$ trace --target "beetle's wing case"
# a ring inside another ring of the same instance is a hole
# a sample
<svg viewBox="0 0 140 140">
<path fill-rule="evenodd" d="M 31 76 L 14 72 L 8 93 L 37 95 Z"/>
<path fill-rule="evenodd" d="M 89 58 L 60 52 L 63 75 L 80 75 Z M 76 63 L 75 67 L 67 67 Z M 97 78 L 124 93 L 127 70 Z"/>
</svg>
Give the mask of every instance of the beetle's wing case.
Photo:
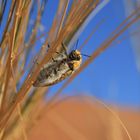
<svg viewBox="0 0 140 140">
<path fill-rule="evenodd" d="M 50 66 L 57 65 L 57 63 L 61 62 L 62 60 L 67 59 L 67 57 L 64 51 L 60 53 L 60 51 L 58 55 L 57 53 L 56 57 L 55 55 L 53 59 L 52 59 L 47 63 L 43 66 L 41 70 Z M 54 60 L 55 60 L 55 61 L 54 62 Z"/>
<path fill-rule="evenodd" d="M 53 85 L 63 80 L 72 74 L 75 70 L 79 68 L 80 65 L 82 60 L 81 57 L 80 52 L 78 51 L 76 51 L 72 52 L 68 55 L 66 51 L 65 46 L 62 47 L 64 47 L 64 51 L 60 52 L 62 53 L 57 53 L 57 55 L 50 61 L 46 64 L 44 65 L 39 74 L 36 80 L 33 85 L 34 86 L 36 87 L 47 86 Z M 80 57 L 78 57 L 79 55 Z"/>
<path fill-rule="evenodd" d="M 70 68 L 67 62 L 68 61 L 60 61 L 56 63 L 54 64 L 56 65 L 50 65 L 45 68 L 41 70 L 36 80 L 33 85 L 33 86 L 38 87 L 45 86 L 49 86 L 57 83 L 61 81 L 67 77 L 72 74 L 73 71 Z"/>
</svg>

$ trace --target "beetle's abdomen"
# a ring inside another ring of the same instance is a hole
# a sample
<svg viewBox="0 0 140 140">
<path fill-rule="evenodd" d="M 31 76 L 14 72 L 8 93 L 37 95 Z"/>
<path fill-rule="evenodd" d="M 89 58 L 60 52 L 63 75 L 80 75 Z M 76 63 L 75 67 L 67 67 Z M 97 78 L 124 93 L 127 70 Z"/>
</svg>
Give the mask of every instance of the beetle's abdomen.
<svg viewBox="0 0 140 140">
<path fill-rule="evenodd" d="M 37 87 L 44 86 L 48 86 L 53 85 L 59 82 L 60 81 L 61 81 L 68 77 L 72 72 L 67 62 L 68 61 L 63 61 L 58 64 L 47 67 L 41 70 L 36 80 L 33 85 L 33 86 Z"/>
</svg>

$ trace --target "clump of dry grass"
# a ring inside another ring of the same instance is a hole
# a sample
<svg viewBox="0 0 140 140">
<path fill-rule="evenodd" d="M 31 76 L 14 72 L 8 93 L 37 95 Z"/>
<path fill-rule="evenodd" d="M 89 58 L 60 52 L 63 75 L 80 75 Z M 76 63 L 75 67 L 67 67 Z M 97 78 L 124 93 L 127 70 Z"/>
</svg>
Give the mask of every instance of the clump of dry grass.
<svg viewBox="0 0 140 140">
<path fill-rule="evenodd" d="M 54 56 L 56 51 L 61 51 L 61 43 L 63 42 L 67 45 L 69 45 L 74 36 L 89 16 L 96 8 L 100 4 L 100 0 L 81 0 L 73 1 L 69 11 L 68 12 L 69 0 L 62 0 L 59 2 L 58 9 L 47 37 L 44 35 L 47 33 L 42 33 L 38 38 L 38 33 L 41 23 L 41 19 L 47 5 L 47 0 L 39 1 L 34 1 L 26 0 L 20 1 L 13 0 L 11 4 L 10 9 L 8 14 L 8 18 L 3 32 L 0 44 L 1 53 L 0 54 L 0 99 L 1 103 L 0 110 L 0 133 L 1 139 L 7 138 L 14 139 L 18 139 L 22 137 L 26 140 L 26 134 L 27 130 L 31 127 L 34 119 L 40 112 L 40 104 L 44 98 L 45 94 L 49 94 L 47 93 L 48 87 L 44 88 L 31 88 L 34 81 L 42 66 L 50 60 L 52 56 Z M 137 17 L 137 10 L 125 20 L 112 34 L 106 41 L 101 44 L 101 45 L 92 55 L 81 67 L 78 71 L 71 76 L 57 92 L 51 100 L 47 104 L 49 107 L 53 102 L 53 101 L 70 82 L 99 55 L 110 46 L 113 41 L 120 35 L 130 26 L 134 23 L 139 19 L 139 14 Z M 45 41 L 41 47 L 41 50 L 37 54 L 34 53 L 36 45 L 36 43 L 41 37 L 45 37 Z M 2 2 L 0 10 L 0 24 L 4 19 L 4 13 L 7 0 L 3 1 Z M 29 23 L 32 12 L 37 7 L 37 12 L 34 22 L 33 26 L 29 28 Z M 28 73 L 28 75 L 18 90 L 17 87 L 20 83 L 26 73 Z M 26 67 L 26 62 L 30 54 L 35 54 L 31 58 L 31 60 Z M 46 52 L 48 43 L 51 45 L 51 48 Z M 33 60 L 38 62 L 38 64 L 34 63 L 33 66 Z M 38 112 L 34 113 L 35 110 L 38 110 Z"/>
</svg>

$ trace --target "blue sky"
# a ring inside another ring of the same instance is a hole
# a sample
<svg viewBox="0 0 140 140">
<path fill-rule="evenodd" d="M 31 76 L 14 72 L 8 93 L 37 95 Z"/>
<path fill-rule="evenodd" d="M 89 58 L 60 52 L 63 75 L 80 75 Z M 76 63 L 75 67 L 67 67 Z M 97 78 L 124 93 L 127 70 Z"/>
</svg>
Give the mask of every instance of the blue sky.
<svg viewBox="0 0 140 140">
<path fill-rule="evenodd" d="M 136 65 L 136 61 L 134 53 L 132 44 L 130 38 L 124 40 L 119 44 L 113 45 L 98 57 L 78 76 L 75 79 L 63 92 L 62 94 L 70 95 L 74 95 L 80 93 L 96 97 L 98 99 L 106 102 L 107 103 L 111 103 L 124 106 L 129 106 L 139 108 L 140 106 L 140 74 L 137 69 Z M 93 28 L 103 19 L 105 19 L 105 21 L 96 32 L 92 37 L 85 47 L 83 48 L 82 53 L 90 55 L 93 51 L 101 45 L 101 44 L 122 21 L 126 18 L 124 9 L 123 0 L 111 0 L 109 4 L 100 11 L 88 25 L 79 38 L 79 46 L 81 45 L 90 33 Z M 51 26 L 57 7 L 58 1 L 48 0 L 47 7 L 41 24 L 45 27 L 45 31 L 48 31 Z M 59 87 L 61 87 L 64 82 L 61 82 L 51 88 L 51 94 L 55 93 Z M 128 35 L 128 31 L 118 38 Z M 0 32 L 2 33 L 3 29 L 3 25 L 0 29 Z M 40 43 L 37 43 L 37 47 L 38 45 Z"/>
<path fill-rule="evenodd" d="M 130 38 L 123 40 L 120 44 L 113 45 L 102 54 L 79 75 L 63 92 L 63 94 L 69 94 L 69 95 L 78 93 L 82 93 L 88 95 L 93 96 L 100 100 L 104 101 L 107 103 L 111 103 L 124 106 L 129 106 L 139 108 L 140 106 L 140 74 L 137 69 L 136 62 Z M 123 2 L 122 0 L 113 0 L 104 8 L 103 8 L 89 24 L 87 28 L 84 31 L 79 38 L 79 46 L 83 43 L 86 38 L 91 31 L 102 19 L 106 19 L 104 23 L 92 37 L 88 43 L 82 51 L 84 53 L 89 55 L 101 44 L 122 21 L 126 18 L 125 13 Z M 63 83 L 63 82 L 52 88 L 52 95 Z M 124 36 L 128 36 L 128 32 L 125 32 L 119 39 Z"/>
</svg>

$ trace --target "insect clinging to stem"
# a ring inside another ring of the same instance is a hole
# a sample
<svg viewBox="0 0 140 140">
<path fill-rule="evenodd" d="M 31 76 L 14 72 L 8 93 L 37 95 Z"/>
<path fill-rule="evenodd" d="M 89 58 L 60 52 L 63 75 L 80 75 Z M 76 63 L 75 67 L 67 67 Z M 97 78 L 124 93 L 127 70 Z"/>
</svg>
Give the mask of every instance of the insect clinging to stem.
<svg viewBox="0 0 140 140">
<path fill-rule="evenodd" d="M 82 62 L 82 55 L 89 57 L 89 56 L 82 54 L 76 49 L 77 50 L 72 50 L 68 55 L 66 47 L 63 42 L 62 45 L 63 50 L 62 53 L 58 53 L 58 56 L 55 57 L 55 60 L 53 57 L 51 61 L 44 65 L 37 77 L 37 78 L 33 84 L 34 87 L 39 87 L 50 86 L 56 84 L 61 81 L 65 79 L 74 73 L 80 66 Z M 48 47 L 50 47 L 49 44 Z"/>
</svg>

